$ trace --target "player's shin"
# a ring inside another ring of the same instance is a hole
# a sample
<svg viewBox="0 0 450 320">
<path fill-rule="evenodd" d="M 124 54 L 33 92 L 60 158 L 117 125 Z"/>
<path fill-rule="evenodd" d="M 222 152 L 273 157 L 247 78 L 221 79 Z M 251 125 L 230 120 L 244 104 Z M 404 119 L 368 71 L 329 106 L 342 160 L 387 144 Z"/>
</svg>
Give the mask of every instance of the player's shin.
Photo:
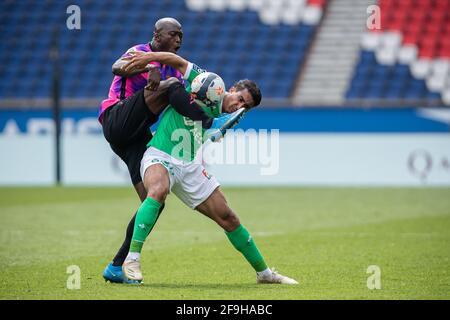
<svg viewBox="0 0 450 320">
<path fill-rule="evenodd" d="M 157 201 L 149 197 L 143 202 L 137 212 L 136 219 L 134 226 L 133 236 L 130 247 L 130 253 L 140 253 L 143 245 L 146 239 L 153 227 L 157 219 L 160 210 L 161 204 Z"/>
<path fill-rule="evenodd" d="M 112 265 L 115 266 L 122 266 L 122 265 L 125 260 L 127 255 L 130 250 L 130 247 L 134 231 L 135 221 L 137 213 L 137 211 L 130 221 L 127 227 L 125 239 L 113 260 Z M 156 220 L 154 224 L 155 225 L 164 208 L 164 204 L 162 204 L 159 210 Z"/>
<path fill-rule="evenodd" d="M 225 232 L 228 238 L 232 244 L 237 250 L 243 254 L 246 259 L 252 266 L 256 272 L 260 272 L 265 270 L 268 268 L 266 263 L 265 263 L 264 259 L 256 245 L 253 239 L 245 227 L 241 224 L 238 228 L 230 232 Z"/>
</svg>

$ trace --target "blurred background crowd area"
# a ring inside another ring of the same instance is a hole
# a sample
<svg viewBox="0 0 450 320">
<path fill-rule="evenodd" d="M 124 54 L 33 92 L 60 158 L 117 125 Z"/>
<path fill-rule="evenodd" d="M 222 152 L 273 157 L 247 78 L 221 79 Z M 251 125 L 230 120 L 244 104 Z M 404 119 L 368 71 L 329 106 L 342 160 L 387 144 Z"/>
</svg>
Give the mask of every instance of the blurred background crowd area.
<svg viewBox="0 0 450 320">
<path fill-rule="evenodd" d="M 52 65 L 50 57 L 50 49 L 57 33 L 62 75 L 60 86 L 63 105 L 75 104 L 95 108 L 107 96 L 112 77 L 111 64 L 132 45 L 151 41 L 154 23 L 160 18 L 170 16 L 179 20 L 183 26 L 184 37 L 180 55 L 204 68 L 221 75 L 229 88 L 237 79 L 248 78 L 258 81 L 263 94 L 262 106 L 275 107 L 279 105 L 298 107 L 306 106 L 373 107 L 450 107 L 450 0 L 152 0 L 139 1 L 125 0 L 98 1 L 92 0 L 61 1 L 57 0 L 3 0 L 0 4 L 0 107 L 33 106 L 49 107 L 52 94 Z M 67 9 L 71 4 L 80 7 L 80 29 L 67 29 Z"/>
</svg>

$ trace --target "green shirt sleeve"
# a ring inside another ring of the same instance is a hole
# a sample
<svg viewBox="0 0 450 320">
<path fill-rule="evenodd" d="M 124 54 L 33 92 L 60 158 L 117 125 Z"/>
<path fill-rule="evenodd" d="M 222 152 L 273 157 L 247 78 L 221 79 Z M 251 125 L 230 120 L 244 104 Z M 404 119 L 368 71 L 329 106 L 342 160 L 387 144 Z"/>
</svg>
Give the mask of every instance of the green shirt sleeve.
<svg viewBox="0 0 450 320">
<path fill-rule="evenodd" d="M 191 84 L 194 79 L 200 74 L 206 72 L 206 70 L 201 68 L 197 65 L 191 62 L 188 62 L 188 65 L 185 73 L 183 77 L 186 81 L 186 90 L 191 93 Z M 221 114 L 222 110 L 222 100 L 218 105 L 212 106 L 208 108 L 203 107 L 202 109 L 211 117 L 217 117 Z"/>
<path fill-rule="evenodd" d="M 206 72 L 206 71 L 195 64 L 191 62 L 188 62 L 188 66 L 184 75 L 184 79 L 187 80 L 188 83 L 191 84 L 195 77 L 204 72 Z"/>
</svg>

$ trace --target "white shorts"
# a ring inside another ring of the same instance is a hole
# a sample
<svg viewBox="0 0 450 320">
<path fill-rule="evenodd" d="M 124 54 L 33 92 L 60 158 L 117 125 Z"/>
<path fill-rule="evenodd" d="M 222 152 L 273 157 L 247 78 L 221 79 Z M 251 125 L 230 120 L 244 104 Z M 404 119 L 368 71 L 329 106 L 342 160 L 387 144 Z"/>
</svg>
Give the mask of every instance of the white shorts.
<svg viewBox="0 0 450 320">
<path fill-rule="evenodd" d="M 141 177 L 144 177 L 146 169 L 155 164 L 161 164 L 166 168 L 169 174 L 170 184 L 170 190 L 183 202 L 192 209 L 194 209 L 208 198 L 213 192 L 220 185 L 214 177 L 208 174 L 204 166 L 197 161 L 189 162 L 185 162 L 175 158 L 155 148 L 151 147 L 146 150 L 143 156 L 141 163 Z"/>
</svg>

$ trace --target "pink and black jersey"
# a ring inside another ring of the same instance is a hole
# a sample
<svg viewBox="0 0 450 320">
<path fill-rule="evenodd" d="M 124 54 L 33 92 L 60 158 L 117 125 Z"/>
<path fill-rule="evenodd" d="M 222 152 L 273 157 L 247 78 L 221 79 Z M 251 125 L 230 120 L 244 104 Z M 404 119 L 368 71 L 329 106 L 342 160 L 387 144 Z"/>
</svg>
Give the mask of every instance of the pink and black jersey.
<svg viewBox="0 0 450 320">
<path fill-rule="evenodd" d="M 114 105 L 118 102 L 132 95 L 147 85 L 148 75 L 148 71 L 128 78 L 118 76 L 114 76 L 109 92 L 108 98 L 102 101 L 99 112 L 99 117 L 98 117 L 100 124 L 102 121 L 102 116 L 105 110 Z M 165 80 L 171 77 L 177 77 L 184 86 L 185 83 L 182 74 L 174 68 L 166 65 L 162 65 L 158 62 L 150 62 L 159 67 L 161 75 L 161 80 Z M 139 44 L 127 50 L 127 51 L 122 57 L 130 56 L 130 52 L 137 51 L 148 52 L 152 51 L 150 44 Z"/>
</svg>

